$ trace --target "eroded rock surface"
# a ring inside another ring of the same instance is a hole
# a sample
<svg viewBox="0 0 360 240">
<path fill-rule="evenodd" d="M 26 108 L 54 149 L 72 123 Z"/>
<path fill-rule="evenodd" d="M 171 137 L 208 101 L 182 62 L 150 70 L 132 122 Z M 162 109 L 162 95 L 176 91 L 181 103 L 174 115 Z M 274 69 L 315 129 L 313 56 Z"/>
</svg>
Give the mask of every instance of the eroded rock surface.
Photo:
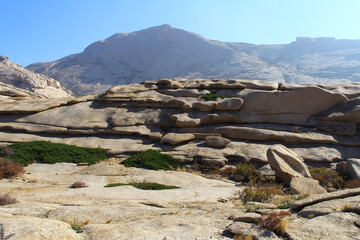
<svg viewBox="0 0 360 240">
<path fill-rule="evenodd" d="M 122 156 L 148 149 L 160 150 L 176 157 L 180 162 L 190 164 L 197 162 L 221 167 L 227 164 L 234 165 L 239 161 L 251 162 L 263 165 L 269 162 L 265 152 L 273 145 L 281 144 L 300 156 L 308 164 L 315 164 L 327 167 L 334 162 L 345 161 L 349 158 L 360 158 L 360 137 L 356 130 L 357 122 L 351 117 L 335 118 L 336 113 L 349 114 L 356 111 L 357 97 L 352 83 L 336 88 L 326 85 L 311 85 L 279 84 L 275 82 L 234 79 L 162 79 L 157 81 L 148 81 L 138 84 L 115 86 L 102 95 L 77 98 L 37 99 L 28 91 L 6 89 L 0 93 L 0 142 L 4 144 L 35 140 L 46 140 L 90 147 L 100 147 L 109 148 L 109 154 Z M 207 101 L 202 97 L 207 94 L 213 94 L 211 101 Z"/>
</svg>

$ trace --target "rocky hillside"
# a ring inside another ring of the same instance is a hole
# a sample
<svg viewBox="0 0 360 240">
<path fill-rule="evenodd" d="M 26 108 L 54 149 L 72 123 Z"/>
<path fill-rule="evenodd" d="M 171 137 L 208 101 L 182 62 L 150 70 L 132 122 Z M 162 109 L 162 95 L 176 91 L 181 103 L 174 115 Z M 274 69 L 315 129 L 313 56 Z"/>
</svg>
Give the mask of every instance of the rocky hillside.
<svg viewBox="0 0 360 240">
<path fill-rule="evenodd" d="M 162 80 L 113 87 L 104 94 L 97 97 L 45 99 L 37 100 L 12 97 L 1 98 L 0 117 L 0 141 L 6 143 L 36 140 L 48 140 L 83 146 L 108 148 L 112 155 L 119 157 L 148 149 L 154 149 L 171 154 L 184 164 L 202 163 L 221 167 L 227 164 L 233 165 L 241 161 L 250 161 L 264 167 L 269 162 L 266 153 L 269 147 L 277 143 L 283 144 L 303 158 L 308 165 L 318 165 L 327 166 L 340 164 L 350 158 L 360 158 L 360 139 L 357 129 L 359 109 L 360 83 L 311 85 L 300 85 L 263 81 L 253 81 L 234 79 L 206 80 L 193 79 Z"/>
<path fill-rule="evenodd" d="M 307 83 L 337 81 L 359 81 L 360 71 L 360 40 L 336 40 L 332 38 L 299 38 L 290 44 L 276 45 L 258 45 L 242 43 L 233 43 L 210 40 L 196 34 L 192 33 L 166 25 L 162 25 L 131 33 L 119 33 L 90 45 L 81 53 L 71 55 L 53 62 L 45 63 L 36 63 L 29 65 L 27 69 L 50 76 L 56 79 L 79 95 L 98 93 L 102 93 L 112 86 L 134 83 L 138 83 L 145 80 L 156 80 L 162 78 L 236 78 L 266 80 L 291 83 Z"/>
<path fill-rule="evenodd" d="M 1 56 L 0 59 L 0 90 L 4 96 L 6 92 L 13 96 L 25 96 L 30 95 L 34 97 L 45 98 L 51 98 L 66 97 L 71 96 L 62 89 L 59 82 L 47 76 L 40 74 L 35 73 L 24 68 L 20 65 L 10 62 L 7 57 Z"/>
</svg>

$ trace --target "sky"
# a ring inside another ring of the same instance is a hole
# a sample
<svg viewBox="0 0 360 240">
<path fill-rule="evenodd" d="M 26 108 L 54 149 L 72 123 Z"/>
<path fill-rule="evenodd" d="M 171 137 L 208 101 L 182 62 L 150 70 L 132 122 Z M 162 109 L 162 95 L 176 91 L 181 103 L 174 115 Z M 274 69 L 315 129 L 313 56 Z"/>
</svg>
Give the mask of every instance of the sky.
<svg viewBox="0 0 360 240">
<path fill-rule="evenodd" d="M 1 17 L 0 24 L 0 55 L 8 56 L 11 61 L 26 66 L 32 63 L 53 61 L 71 54 L 82 52 L 87 46 L 96 41 L 105 39 L 116 33 L 136 31 L 164 24 L 169 24 L 173 27 L 182 29 L 199 34 L 209 39 L 231 42 L 242 42 L 258 44 L 283 44 L 295 41 L 296 37 L 334 37 L 338 39 L 360 39 L 360 0 L 355 0 L 0 0 Z"/>
</svg>

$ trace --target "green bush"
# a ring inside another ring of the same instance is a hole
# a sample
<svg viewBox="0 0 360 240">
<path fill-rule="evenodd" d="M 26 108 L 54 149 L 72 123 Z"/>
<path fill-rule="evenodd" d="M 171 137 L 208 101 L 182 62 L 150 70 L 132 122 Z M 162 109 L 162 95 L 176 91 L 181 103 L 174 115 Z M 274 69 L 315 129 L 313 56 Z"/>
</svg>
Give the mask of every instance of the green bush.
<svg viewBox="0 0 360 240">
<path fill-rule="evenodd" d="M 9 146 L 13 149 L 14 153 L 6 158 L 22 164 L 26 166 L 32 163 L 47 163 L 52 164 L 60 162 L 77 163 L 85 162 L 83 163 L 93 164 L 102 160 L 107 159 L 107 154 L 106 156 L 107 149 L 97 148 L 92 148 L 80 147 L 58 143 L 53 143 L 46 141 L 30 141 L 32 142 L 16 143 Z"/>
<path fill-rule="evenodd" d="M 340 189 L 338 188 L 343 188 L 345 183 L 343 178 L 339 175 L 339 173 L 333 170 L 324 168 L 312 168 L 311 167 L 310 172 L 313 178 L 319 181 L 320 185 L 326 188 L 335 188 Z"/>
<path fill-rule="evenodd" d="M 130 185 L 137 188 L 144 190 L 157 190 L 172 189 L 176 189 L 180 187 L 174 186 L 169 186 L 161 184 L 148 182 L 144 183 L 139 182 L 137 183 L 130 183 L 126 184 L 122 183 L 117 183 L 109 184 L 103 187 L 114 187 L 119 186 Z"/>
<path fill-rule="evenodd" d="M 255 181 L 259 180 L 260 177 L 256 170 L 255 166 L 250 163 L 239 163 L 237 167 L 236 175 L 237 174 L 243 176 L 245 181 L 251 181 L 251 180 Z"/>
<path fill-rule="evenodd" d="M 282 191 L 282 186 L 269 183 L 263 184 L 249 182 L 245 188 L 243 190 L 238 192 L 238 196 L 241 201 L 245 204 L 249 201 L 260 202 L 268 202 L 276 195 L 285 195 Z"/>
<path fill-rule="evenodd" d="M 179 165 L 176 159 L 175 159 L 171 156 L 167 154 L 162 154 L 161 152 L 154 150 L 147 150 L 143 152 L 140 152 L 128 158 L 122 162 L 123 165 L 127 167 L 133 167 L 149 169 L 154 170 L 173 170 L 178 169 Z"/>
<path fill-rule="evenodd" d="M 224 99 L 225 98 L 230 98 L 233 96 L 224 96 L 211 93 L 207 93 L 209 94 L 202 95 L 201 98 L 206 100 L 207 101 L 213 101 L 217 99 L 218 98 Z"/>
</svg>

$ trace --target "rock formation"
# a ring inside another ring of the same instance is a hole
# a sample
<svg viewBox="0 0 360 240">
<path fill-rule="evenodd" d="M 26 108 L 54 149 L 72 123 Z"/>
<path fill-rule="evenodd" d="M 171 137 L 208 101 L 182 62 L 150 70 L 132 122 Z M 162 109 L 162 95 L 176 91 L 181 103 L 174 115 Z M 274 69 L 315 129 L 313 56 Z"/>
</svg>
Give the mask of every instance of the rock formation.
<svg viewBox="0 0 360 240">
<path fill-rule="evenodd" d="M 24 68 L 20 65 L 10 62 L 7 57 L 1 56 L 0 59 L 0 94 L 10 96 L 25 97 L 31 94 L 33 97 L 46 98 L 53 98 L 66 97 L 71 96 L 62 89 L 59 82 L 47 76 L 40 74 L 35 73 Z"/>
<path fill-rule="evenodd" d="M 69 97 L 63 98 L 34 100 L 32 96 L 25 97 L 14 94 L 2 93 L 0 108 L 0 142 L 4 144 L 34 140 L 46 140 L 82 146 L 108 148 L 111 155 L 124 157 L 146 149 L 154 149 L 170 154 L 184 164 L 198 163 L 218 166 L 235 165 L 239 162 L 253 162 L 258 168 L 268 164 L 267 150 L 274 144 L 282 144 L 303 159 L 306 165 L 332 167 L 345 162 L 350 158 L 360 158 L 360 135 L 356 132 L 350 135 L 335 134 L 333 130 L 319 127 L 325 122 L 329 125 L 340 123 L 358 125 L 356 118 L 324 118 L 331 112 L 357 112 L 357 104 L 352 104 L 357 98 L 356 92 L 360 92 L 360 85 L 349 84 L 333 85 L 329 88 L 312 85 L 292 85 L 266 81 L 252 81 L 237 79 L 216 79 L 212 80 L 198 79 L 164 79 L 156 81 L 146 81 L 140 84 L 135 84 L 112 87 L 103 95 L 78 98 Z M 207 101 L 203 98 L 206 94 L 215 99 Z"/>
<path fill-rule="evenodd" d="M 256 79 L 292 83 L 320 83 L 328 88 L 332 88 L 332 84 L 323 84 L 323 82 L 358 81 L 360 61 L 359 54 L 359 40 L 337 40 L 330 38 L 298 38 L 290 44 L 272 45 L 258 45 L 243 43 L 213 41 L 192 33 L 166 25 L 163 25 L 131 33 L 118 33 L 104 40 L 98 41 L 88 46 L 82 53 L 70 55 L 52 62 L 30 64 L 27 69 L 53 77 L 65 85 L 70 86 L 74 93 L 81 95 L 96 93 L 101 93 L 112 86 L 134 83 L 138 83 L 145 80 L 156 80 L 162 78 L 235 78 Z"/>
</svg>

